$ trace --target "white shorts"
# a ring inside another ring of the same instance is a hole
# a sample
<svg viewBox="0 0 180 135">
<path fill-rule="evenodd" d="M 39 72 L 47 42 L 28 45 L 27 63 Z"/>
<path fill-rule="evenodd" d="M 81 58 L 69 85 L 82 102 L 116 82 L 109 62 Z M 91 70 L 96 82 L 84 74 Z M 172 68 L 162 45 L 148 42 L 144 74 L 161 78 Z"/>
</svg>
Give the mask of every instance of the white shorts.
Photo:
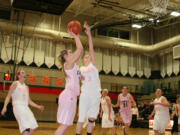
<svg viewBox="0 0 180 135">
<path fill-rule="evenodd" d="M 103 113 L 102 120 L 102 128 L 113 128 L 114 126 L 114 117 L 115 119 L 114 113 L 111 113 L 111 120 L 112 120 L 111 122 L 108 118 L 108 114 L 107 113 Z"/>
<path fill-rule="evenodd" d="M 168 125 L 170 121 L 170 117 L 169 116 L 165 117 L 155 116 L 154 119 L 154 123 L 153 130 L 156 130 L 160 132 L 160 133 L 164 133 L 166 128 Z"/>
<path fill-rule="evenodd" d="M 86 94 L 82 93 L 81 92 L 79 103 L 79 115 L 78 122 L 85 122 L 86 118 L 94 118 L 96 119 L 99 113 L 100 102 L 101 98 L 98 96 L 99 97 L 94 96 L 90 96 Z"/>
<path fill-rule="evenodd" d="M 38 126 L 37 122 L 32 112 L 28 106 L 22 105 L 13 105 L 13 112 L 16 119 L 18 123 L 20 132 L 23 133 L 24 130 L 29 129 L 27 128 L 34 129 L 38 127 Z"/>
</svg>

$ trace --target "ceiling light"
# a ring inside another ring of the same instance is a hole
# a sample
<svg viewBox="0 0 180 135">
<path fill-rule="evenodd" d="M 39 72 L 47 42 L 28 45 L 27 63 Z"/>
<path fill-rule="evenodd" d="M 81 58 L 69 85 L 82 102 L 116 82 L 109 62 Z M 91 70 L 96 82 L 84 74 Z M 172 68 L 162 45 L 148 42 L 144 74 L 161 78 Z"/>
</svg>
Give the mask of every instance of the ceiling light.
<svg viewBox="0 0 180 135">
<path fill-rule="evenodd" d="M 132 28 L 138 28 L 138 29 L 142 28 L 142 25 L 136 24 L 132 24 Z"/>
<path fill-rule="evenodd" d="M 149 21 L 152 22 L 155 20 L 152 18 L 150 18 Z"/>
<path fill-rule="evenodd" d="M 176 16 L 174 17 L 180 16 L 180 13 L 178 12 L 174 11 L 169 14 L 172 16 Z"/>
</svg>

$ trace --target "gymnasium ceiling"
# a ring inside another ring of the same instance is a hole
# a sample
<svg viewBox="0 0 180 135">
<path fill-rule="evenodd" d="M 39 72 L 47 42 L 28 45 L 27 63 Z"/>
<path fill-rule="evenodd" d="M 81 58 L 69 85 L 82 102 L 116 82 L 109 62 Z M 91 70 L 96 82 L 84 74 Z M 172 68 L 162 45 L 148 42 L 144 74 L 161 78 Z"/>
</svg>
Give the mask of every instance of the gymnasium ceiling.
<svg viewBox="0 0 180 135">
<path fill-rule="evenodd" d="M 152 8 L 151 4 L 150 4 L 149 0 L 86 0 L 86 2 L 83 0 L 74 0 L 71 4 L 66 11 L 72 12 L 74 17 L 81 15 L 81 14 L 93 17 L 96 20 L 95 23 L 96 24 L 104 26 L 113 26 L 120 27 L 124 26 L 130 22 L 130 23 L 135 22 L 145 22 L 149 20 L 151 18 L 156 19 L 160 21 L 159 25 L 156 24 L 156 28 L 158 26 L 166 25 L 164 24 L 170 23 L 179 22 L 179 18 L 171 17 L 169 14 L 173 11 L 179 11 L 180 13 L 180 0 L 169 0 L 169 4 L 167 10 L 167 15 L 161 18 L 157 18 L 157 17 L 153 15 Z M 149 26 L 151 26 L 155 27 L 154 24 L 147 22 Z"/>
<path fill-rule="evenodd" d="M 70 16 L 73 20 L 82 15 L 92 18 L 93 20 L 94 27 L 98 26 L 113 27 L 119 28 L 120 27 L 129 27 L 131 23 L 136 22 L 141 22 L 141 24 L 151 27 L 157 27 L 155 28 L 161 27 L 164 25 L 168 25 L 172 23 L 179 23 L 180 21 L 180 17 L 173 17 L 169 15 L 172 11 L 179 11 L 180 13 L 180 0 L 169 0 L 169 2 L 167 10 L 167 15 L 161 18 L 157 18 L 157 17 L 153 15 L 152 8 L 151 4 L 150 4 L 149 0 L 73 0 L 72 2 L 67 8 L 63 14 L 70 13 Z M 0 0 L 0 10 L 6 10 L 10 12 L 11 8 L 11 4 L 10 0 Z M 157 20 L 161 21 L 158 24 L 153 22 L 154 23 L 147 21 L 151 18 L 155 19 L 153 20 Z M 48 0 L 52 2 L 57 0 Z M 40 0 L 43 1 L 47 1 L 45 0 Z M 2 16 L 1 13 L 0 16 Z"/>
</svg>

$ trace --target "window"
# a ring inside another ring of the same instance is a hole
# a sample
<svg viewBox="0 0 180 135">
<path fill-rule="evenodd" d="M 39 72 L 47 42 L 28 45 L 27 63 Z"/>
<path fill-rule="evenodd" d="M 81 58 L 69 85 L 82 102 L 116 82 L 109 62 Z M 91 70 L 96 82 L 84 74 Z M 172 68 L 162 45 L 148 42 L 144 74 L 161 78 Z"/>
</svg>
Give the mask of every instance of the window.
<svg viewBox="0 0 180 135">
<path fill-rule="evenodd" d="M 108 33 L 109 38 L 110 37 L 114 37 L 118 38 L 119 36 L 118 35 L 118 31 L 114 30 L 110 30 Z"/>
<path fill-rule="evenodd" d="M 98 31 L 98 35 L 107 36 L 107 30 L 102 28 L 99 28 Z"/>
<path fill-rule="evenodd" d="M 120 38 L 129 40 L 130 36 L 129 37 L 130 33 L 131 32 L 125 31 L 120 31 Z"/>
<path fill-rule="evenodd" d="M 98 34 L 99 35 L 111 37 L 119 38 L 129 40 L 130 38 L 130 32 L 128 31 L 119 30 L 115 29 L 110 29 L 102 28 L 98 28 L 97 32 Z"/>
</svg>

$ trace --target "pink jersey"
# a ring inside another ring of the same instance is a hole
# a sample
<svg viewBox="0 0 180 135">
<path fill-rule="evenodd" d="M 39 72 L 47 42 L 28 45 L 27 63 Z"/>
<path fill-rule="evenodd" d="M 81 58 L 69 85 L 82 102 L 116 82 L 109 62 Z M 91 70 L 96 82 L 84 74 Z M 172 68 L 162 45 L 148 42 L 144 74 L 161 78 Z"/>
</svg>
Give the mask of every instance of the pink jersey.
<svg viewBox="0 0 180 135">
<path fill-rule="evenodd" d="M 124 112 L 131 111 L 131 103 L 130 94 L 128 93 L 124 98 L 123 94 L 120 94 L 120 112 Z"/>
<path fill-rule="evenodd" d="M 125 96 L 122 95 L 124 94 L 120 94 L 120 114 L 122 118 L 124 124 L 125 123 L 126 124 L 127 122 L 130 127 L 130 125 L 132 120 L 131 107 L 131 103 L 130 94 L 129 93 Z"/>
<path fill-rule="evenodd" d="M 65 91 L 71 91 L 70 95 L 71 94 L 72 94 L 76 96 L 78 96 L 80 93 L 80 80 L 81 74 L 78 66 L 75 64 L 73 68 L 74 69 L 66 70 L 65 69 L 66 77 L 67 75 L 66 80 Z"/>
<path fill-rule="evenodd" d="M 80 93 L 80 74 L 79 67 L 75 64 L 73 68 L 69 70 L 65 70 L 66 74 L 66 81 L 65 90 L 60 94 L 59 99 L 58 109 L 57 116 L 57 121 L 62 124 L 67 125 L 72 125 L 75 117 L 77 102 L 77 97 Z"/>
</svg>

